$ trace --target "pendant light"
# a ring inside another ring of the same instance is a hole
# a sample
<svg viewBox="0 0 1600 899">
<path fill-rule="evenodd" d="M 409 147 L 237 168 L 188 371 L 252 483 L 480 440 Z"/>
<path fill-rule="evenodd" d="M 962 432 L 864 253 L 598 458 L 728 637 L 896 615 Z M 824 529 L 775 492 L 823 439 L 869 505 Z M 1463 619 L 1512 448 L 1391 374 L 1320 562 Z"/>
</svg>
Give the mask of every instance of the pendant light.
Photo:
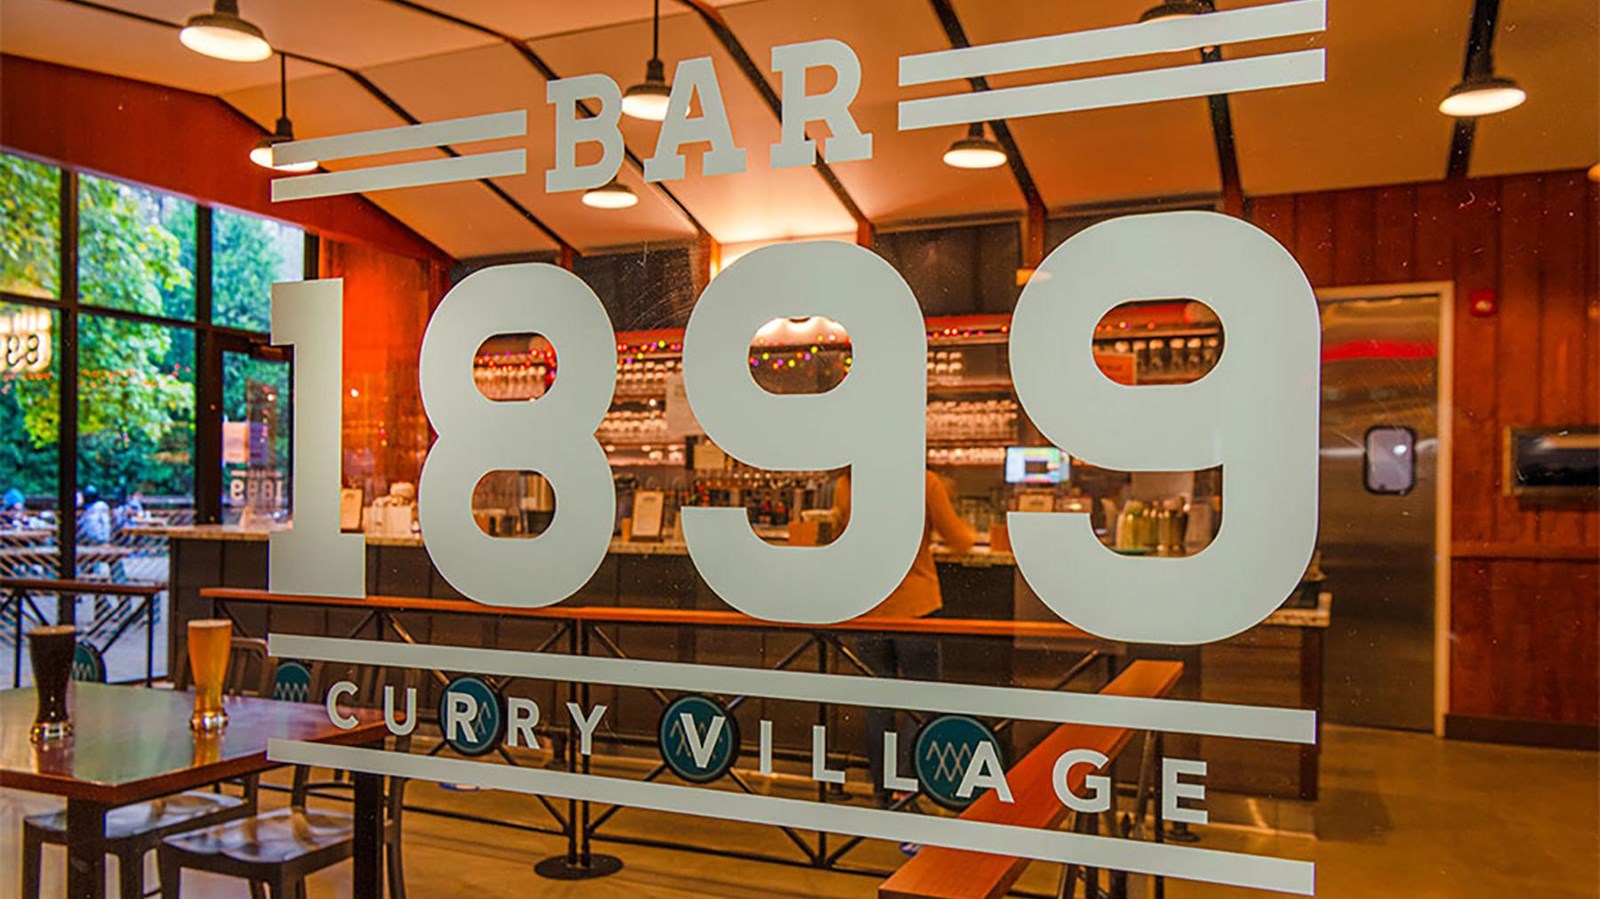
<svg viewBox="0 0 1600 899">
<path fill-rule="evenodd" d="M 1141 23 L 1180 18 L 1204 14 L 1209 11 L 1201 0 L 1163 0 L 1163 2 L 1144 11 L 1137 20 Z"/>
<path fill-rule="evenodd" d="M 664 74 L 664 66 L 659 56 L 660 0 L 655 0 L 652 24 L 652 56 L 647 62 L 645 81 L 627 88 L 622 97 L 622 112 L 632 117 L 652 121 L 662 121 L 666 118 L 670 89 Z"/>
<path fill-rule="evenodd" d="M 267 59 L 273 51 L 260 28 L 240 17 L 237 0 L 215 0 L 212 11 L 190 16 L 179 35 L 181 43 L 190 49 L 207 56 L 228 61 L 253 62 Z"/>
<path fill-rule="evenodd" d="M 1505 112 L 1522 104 L 1527 98 L 1526 92 L 1514 80 L 1496 75 L 1493 54 L 1493 45 L 1498 25 L 1498 3 L 1484 5 L 1474 16 L 1467 46 L 1467 58 L 1463 79 L 1448 91 L 1439 104 L 1440 113 L 1457 118 L 1471 118 Z"/>
<path fill-rule="evenodd" d="M 975 122 L 970 125 L 966 136 L 953 142 L 943 155 L 943 161 L 949 166 L 962 169 L 988 169 L 1004 165 L 1007 161 L 1007 155 L 998 142 L 985 136 L 983 123 Z"/>
<path fill-rule="evenodd" d="M 281 172 L 298 173 L 313 171 L 318 167 L 319 162 L 311 161 L 273 165 L 273 147 L 279 144 L 291 142 L 295 139 L 292 124 L 287 113 L 286 78 L 286 59 L 280 52 L 280 114 L 273 134 L 259 141 L 249 154 L 250 160 L 259 166 Z"/>
<path fill-rule="evenodd" d="M 638 196 L 629 188 L 614 179 L 604 185 L 587 190 L 580 199 L 584 205 L 599 209 L 625 209 L 638 204 Z"/>
<path fill-rule="evenodd" d="M 1512 79 L 1494 75 L 1491 70 L 1471 74 L 1452 88 L 1440 102 L 1439 110 L 1446 115 L 1462 118 L 1490 115 L 1510 110 L 1522 104 L 1526 99 L 1526 92 Z"/>
</svg>

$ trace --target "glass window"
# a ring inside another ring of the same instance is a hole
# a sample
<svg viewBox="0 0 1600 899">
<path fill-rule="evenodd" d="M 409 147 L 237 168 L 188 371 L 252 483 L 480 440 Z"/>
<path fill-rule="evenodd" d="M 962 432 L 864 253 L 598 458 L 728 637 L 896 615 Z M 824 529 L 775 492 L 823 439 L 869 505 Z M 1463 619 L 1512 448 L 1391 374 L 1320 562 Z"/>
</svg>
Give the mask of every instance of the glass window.
<svg viewBox="0 0 1600 899">
<path fill-rule="evenodd" d="M 196 216 L 194 203 L 151 190 L 84 174 L 79 178 L 79 297 L 86 304 L 181 319 L 193 319 Z"/>
<path fill-rule="evenodd" d="M 146 556 L 135 528 L 152 515 L 186 518 L 193 513 L 195 437 L 194 334 L 192 330 L 97 315 L 80 317 L 78 483 L 83 499 L 78 525 L 79 575 L 163 579 L 166 560 Z"/>
<path fill-rule="evenodd" d="M 288 513 L 289 453 L 292 421 L 290 372 L 288 362 L 255 357 L 241 352 L 223 352 L 223 393 L 222 448 L 223 478 L 222 523 L 256 525 L 285 519 Z"/>
<path fill-rule="evenodd" d="M 60 262 L 60 170 L 17 156 L 0 153 L 0 252 L 0 291 L 50 298 L 58 297 Z"/>
<path fill-rule="evenodd" d="M 301 229 L 264 218 L 218 209 L 213 216 L 213 323 L 265 333 L 270 330 L 270 291 L 272 283 L 303 280 L 305 261 L 305 234 Z"/>
<path fill-rule="evenodd" d="M 1387 494 L 1408 494 L 1415 485 L 1416 468 L 1415 451 L 1416 434 L 1411 428 L 1395 426 L 1373 426 L 1365 435 L 1366 487 L 1369 492 Z"/>
<path fill-rule="evenodd" d="M 0 576 L 54 577 L 57 563 L 56 514 L 58 492 L 59 426 L 58 407 L 59 335 L 60 312 L 52 309 L 0 302 L 0 431 L 5 436 L 0 441 Z"/>
</svg>

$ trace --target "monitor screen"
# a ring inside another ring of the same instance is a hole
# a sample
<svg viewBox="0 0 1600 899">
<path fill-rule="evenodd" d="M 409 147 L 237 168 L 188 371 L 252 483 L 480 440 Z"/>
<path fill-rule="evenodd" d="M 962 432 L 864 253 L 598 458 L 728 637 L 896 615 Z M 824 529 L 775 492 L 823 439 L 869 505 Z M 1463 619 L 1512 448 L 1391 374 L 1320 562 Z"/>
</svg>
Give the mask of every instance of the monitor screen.
<svg viewBox="0 0 1600 899">
<path fill-rule="evenodd" d="M 1060 449 L 1053 447 L 1026 447 L 1015 446 L 1007 448 L 1005 463 L 1005 479 L 1008 484 L 1057 484 L 1067 479 L 1068 467 Z"/>
<path fill-rule="evenodd" d="M 1592 426 L 1519 427 L 1509 429 L 1508 442 L 1506 492 L 1513 495 L 1532 497 L 1541 496 L 1589 497 L 1600 484 L 1600 428 Z"/>
</svg>

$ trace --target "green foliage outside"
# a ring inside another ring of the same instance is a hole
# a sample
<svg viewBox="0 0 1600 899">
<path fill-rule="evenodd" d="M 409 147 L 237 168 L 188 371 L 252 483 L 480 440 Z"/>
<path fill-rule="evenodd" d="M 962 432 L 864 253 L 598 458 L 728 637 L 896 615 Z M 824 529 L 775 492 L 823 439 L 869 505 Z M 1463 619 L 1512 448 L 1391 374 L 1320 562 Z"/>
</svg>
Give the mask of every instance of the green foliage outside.
<svg viewBox="0 0 1600 899">
<path fill-rule="evenodd" d="M 190 496 L 193 490 L 195 340 L 193 330 L 84 313 L 80 316 L 79 483 L 96 486 L 107 496 L 138 490 L 150 495 Z M 193 319 L 196 218 L 193 204 L 153 192 L 86 175 L 79 180 L 79 294 L 85 304 L 183 319 Z M 54 293 L 59 244 L 58 175 L 46 166 L 0 153 L 0 250 L 0 286 L 18 293 Z M 0 490 L 14 486 L 31 496 L 55 494 L 58 433 L 58 362 L 47 377 L 3 374 L 0 383 Z M 219 215 L 215 287 L 219 322 L 266 331 L 267 294 L 285 263 L 274 223 L 245 216 Z M 59 360 L 60 318 L 57 314 L 54 342 Z"/>
<path fill-rule="evenodd" d="M 293 241 L 301 240 L 301 232 L 255 217 L 217 209 L 213 215 L 213 321 L 220 325 L 260 332 L 270 331 L 270 289 L 275 281 L 298 280 L 303 272 L 288 265 L 300 261 L 285 258 L 292 247 L 284 245 L 286 236 Z"/>
<path fill-rule="evenodd" d="M 0 256 L 0 289 L 14 293 L 54 298 L 57 294 L 59 277 L 59 206 L 60 172 L 54 168 L 17 157 L 0 154 Z"/>
</svg>

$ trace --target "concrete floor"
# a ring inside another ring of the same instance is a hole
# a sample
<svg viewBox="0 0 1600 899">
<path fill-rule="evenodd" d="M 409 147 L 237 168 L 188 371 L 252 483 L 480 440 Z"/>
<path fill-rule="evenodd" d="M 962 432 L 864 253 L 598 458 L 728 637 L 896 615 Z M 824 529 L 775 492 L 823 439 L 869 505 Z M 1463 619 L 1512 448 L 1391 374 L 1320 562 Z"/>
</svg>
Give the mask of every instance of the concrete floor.
<svg viewBox="0 0 1600 899">
<path fill-rule="evenodd" d="M 1314 861 L 1318 866 L 1318 897 L 1478 897 L 1531 896 L 1564 899 L 1600 896 L 1600 758 L 1596 754 L 1448 742 L 1420 734 L 1331 726 L 1324 728 L 1323 797 L 1317 810 L 1319 838 L 1236 827 L 1201 827 L 1202 846 Z M 627 862 L 620 874 L 594 882 L 563 882 L 540 879 L 529 870 L 533 862 L 562 850 L 560 838 L 416 814 L 406 822 L 407 877 L 411 897 L 593 897 L 623 895 L 646 897 L 872 896 L 877 879 L 634 846 L 601 845 Z M 613 819 L 617 832 L 795 855 L 795 850 L 779 832 L 766 828 L 629 810 Z M 413 783 L 410 802 L 533 823 L 547 821 L 529 797 L 489 792 L 464 793 Z M 10 872 L 18 853 L 21 816 L 54 806 L 50 797 L 0 790 L 0 872 Z M 185 895 L 193 897 L 246 897 L 243 883 L 190 874 L 185 877 Z M 1173 881 L 1167 893 L 1176 899 L 1216 899 L 1271 894 Z M 348 863 L 312 879 L 311 897 L 348 896 Z M 850 857 L 863 865 L 891 867 L 902 857 L 893 846 L 869 842 Z M 1052 891 L 1059 868 L 1036 863 L 1019 886 Z M 61 850 L 47 849 L 45 896 L 61 895 Z M 0 873 L 0 899 L 17 895 L 17 876 Z M 265 803 L 279 805 L 283 794 L 268 793 Z M 1135 895 L 1150 895 L 1135 878 Z"/>
</svg>

